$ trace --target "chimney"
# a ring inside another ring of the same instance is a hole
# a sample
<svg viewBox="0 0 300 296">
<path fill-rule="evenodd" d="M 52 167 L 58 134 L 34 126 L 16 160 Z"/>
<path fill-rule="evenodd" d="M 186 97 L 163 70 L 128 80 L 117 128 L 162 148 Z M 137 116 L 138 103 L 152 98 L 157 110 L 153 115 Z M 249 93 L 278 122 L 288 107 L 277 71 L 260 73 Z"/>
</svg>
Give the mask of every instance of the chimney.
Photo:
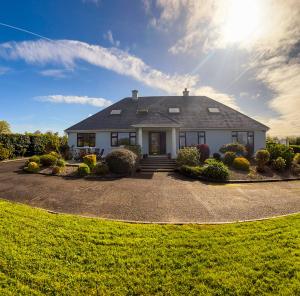
<svg viewBox="0 0 300 296">
<path fill-rule="evenodd" d="M 138 90 L 132 90 L 132 100 L 137 101 L 138 99 Z"/>
<path fill-rule="evenodd" d="M 186 87 L 183 92 L 183 96 L 189 96 L 189 92 Z"/>
</svg>

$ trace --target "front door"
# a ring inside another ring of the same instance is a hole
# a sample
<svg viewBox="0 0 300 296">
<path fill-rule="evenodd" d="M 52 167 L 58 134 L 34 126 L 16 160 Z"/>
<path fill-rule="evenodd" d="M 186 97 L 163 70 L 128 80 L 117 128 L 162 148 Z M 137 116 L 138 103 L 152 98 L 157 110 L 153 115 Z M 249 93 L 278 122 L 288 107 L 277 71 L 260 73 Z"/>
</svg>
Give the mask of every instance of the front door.
<svg viewBox="0 0 300 296">
<path fill-rule="evenodd" d="M 166 133 L 164 132 L 149 132 L 149 154 L 152 155 L 157 155 L 166 154 Z"/>
</svg>

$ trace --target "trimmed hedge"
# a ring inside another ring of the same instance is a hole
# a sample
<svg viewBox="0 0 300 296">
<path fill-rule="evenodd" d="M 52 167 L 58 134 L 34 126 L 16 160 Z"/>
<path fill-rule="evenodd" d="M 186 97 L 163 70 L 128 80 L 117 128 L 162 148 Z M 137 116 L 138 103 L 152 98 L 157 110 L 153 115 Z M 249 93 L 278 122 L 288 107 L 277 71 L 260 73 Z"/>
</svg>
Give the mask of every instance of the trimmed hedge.
<svg viewBox="0 0 300 296">
<path fill-rule="evenodd" d="M 196 178 L 200 176 L 201 176 L 202 171 L 202 167 L 198 166 L 192 166 L 184 165 L 180 167 L 180 172 L 184 175 L 191 177 Z"/>
<path fill-rule="evenodd" d="M 272 161 L 272 165 L 274 169 L 278 171 L 282 171 L 284 170 L 286 166 L 286 162 L 285 161 L 282 157 L 278 157 L 277 159 Z"/>
<path fill-rule="evenodd" d="M 250 163 L 249 162 L 246 158 L 242 157 L 239 157 L 235 158 L 232 164 L 232 165 L 235 169 L 245 171 L 249 171 L 250 167 Z"/>
<path fill-rule="evenodd" d="M 90 174 L 90 169 L 88 165 L 84 163 L 81 163 L 78 168 L 78 171 L 77 172 L 79 176 L 83 177 L 89 174 Z"/>
<path fill-rule="evenodd" d="M 233 163 L 236 157 L 236 153 L 231 151 L 229 151 L 225 153 L 223 161 L 226 165 L 231 166 Z"/>
<path fill-rule="evenodd" d="M 207 159 L 209 158 L 210 154 L 210 149 L 208 144 L 199 144 L 201 145 L 197 145 L 197 148 L 199 152 L 200 156 L 200 160 L 202 163 Z"/>
<path fill-rule="evenodd" d="M 137 165 L 137 155 L 133 152 L 129 150 L 125 149 L 118 149 L 111 152 L 107 155 L 105 159 L 110 171 L 115 174 L 128 175 L 132 174 L 135 170 Z"/>
<path fill-rule="evenodd" d="M 279 157 L 281 157 L 285 160 L 287 168 L 288 167 L 292 166 L 291 165 L 295 154 L 292 148 L 288 146 L 282 144 L 272 143 L 267 143 L 267 150 L 269 151 L 270 155 L 270 159 L 271 161 L 275 160 Z"/>
<path fill-rule="evenodd" d="M 227 152 L 234 152 L 238 155 L 240 155 L 244 156 L 247 152 L 245 146 L 241 144 L 237 143 L 230 143 L 222 146 L 219 150 L 221 153 L 225 154 Z"/>
<path fill-rule="evenodd" d="M 0 144 L 2 144 L 4 148 L 8 149 L 10 152 L 10 156 L 11 158 L 23 156 L 40 155 L 51 152 L 51 151 L 62 152 L 68 148 L 66 136 L 61 137 L 56 134 L 50 133 L 45 134 L 38 134 L 40 135 L 32 134 L 0 134 Z"/>
<path fill-rule="evenodd" d="M 40 161 L 41 165 L 48 167 L 46 166 L 52 166 L 56 165 L 57 159 L 55 156 L 49 154 L 45 154 L 40 157 Z"/>
<path fill-rule="evenodd" d="M 98 162 L 100 163 L 97 163 L 93 170 L 93 173 L 97 175 L 107 175 L 109 173 L 109 169 L 106 163 L 102 162 Z"/>
<path fill-rule="evenodd" d="M 221 162 L 216 160 L 210 160 L 208 164 L 206 164 L 203 166 L 201 175 L 208 179 L 219 181 L 223 181 L 228 179 L 229 175 L 229 171 L 227 167 Z"/>
<path fill-rule="evenodd" d="M 32 173 L 37 173 L 39 170 L 39 165 L 37 163 L 33 162 L 29 162 L 27 166 L 23 169 L 26 171 Z"/>
<path fill-rule="evenodd" d="M 261 149 L 256 152 L 255 158 L 257 162 L 257 171 L 262 172 L 264 172 L 265 168 L 265 165 L 269 162 L 270 158 L 270 154 L 268 150 L 264 149 Z"/>
</svg>

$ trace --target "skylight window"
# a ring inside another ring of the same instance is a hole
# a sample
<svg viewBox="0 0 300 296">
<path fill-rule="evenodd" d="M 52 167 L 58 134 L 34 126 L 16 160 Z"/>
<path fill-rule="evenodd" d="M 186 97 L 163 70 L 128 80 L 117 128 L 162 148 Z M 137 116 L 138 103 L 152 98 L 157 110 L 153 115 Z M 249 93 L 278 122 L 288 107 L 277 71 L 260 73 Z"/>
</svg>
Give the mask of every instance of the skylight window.
<svg viewBox="0 0 300 296">
<path fill-rule="evenodd" d="M 220 112 L 219 108 L 214 107 L 210 107 L 209 109 L 208 107 L 208 111 L 211 113 L 219 113 Z"/>
<path fill-rule="evenodd" d="M 139 108 L 141 109 L 137 109 L 137 113 L 139 114 L 143 114 L 148 113 L 148 109 L 146 108 Z"/>
<path fill-rule="evenodd" d="M 177 108 L 169 108 L 169 113 L 180 113 L 180 109 L 176 107 Z"/>
<path fill-rule="evenodd" d="M 110 114 L 113 115 L 117 115 L 121 114 L 122 110 L 118 109 L 115 109 L 111 110 Z"/>
</svg>

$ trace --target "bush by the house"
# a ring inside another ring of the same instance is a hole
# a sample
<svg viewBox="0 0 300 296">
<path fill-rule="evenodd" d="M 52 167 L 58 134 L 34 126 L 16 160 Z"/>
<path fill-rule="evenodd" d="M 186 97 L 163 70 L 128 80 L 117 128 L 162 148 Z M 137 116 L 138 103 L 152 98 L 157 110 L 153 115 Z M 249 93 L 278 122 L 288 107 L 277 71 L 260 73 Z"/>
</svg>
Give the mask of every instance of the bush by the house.
<svg viewBox="0 0 300 296">
<path fill-rule="evenodd" d="M 300 153 L 296 153 L 293 159 L 293 164 L 300 164 Z"/>
<path fill-rule="evenodd" d="M 10 150 L 6 148 L 4 148 L 0 143 L 0 161 L 3 160 L 8 159 L 10 155 Z"/>
<path fill-rule="evenodd" d="M 284 170 L 286 166 L 286 162 L 285 161 L 282 157 L 278 157 L 277 159 L 272 161 L 272 166 L 275 170 L 279 171 L 283 171 Z"/>
<path fill-rule="evenodd" d="M 300 153 L 296 153 L 293 160 L 292 166 L 292 170 L 293 174 L 297 175 L 300 174 Z"/>
<path fill-rule="evenodd" d="M 40 156 L 40 162 L 42 166 L 54 166 L 56 164 L 57 160 L 57 158 L 55 156 L 47 154 Z"/>
<path fill-rule="evenodd" d="M 59 153 L 55 151 L 52 151 L 49 153 L 48 154 L 53 156 L 58 159 L 61 157 Z"/>
<path fill-rule="evenodd" d="M 196 147 L 187 147 L 180 149 L 178 152 L 176 162 L 178 166 L 188 165 L 189 166 L 195 166 L 199 165 L 200 161 L 199 153 Z"/>
<path fill-rule="evenodd" d="M 229 152 L 225 152 L 223 162 L 227 165 L 229 166 L 232 165 L 233 162 L 236 157 L 236 153 L 231 151 L 227 151 Z"/>
<path fill-rule="evenodd" d="M 214 160 L 216 161 L 210 161 L 209 164 L 205 164 L 202 168 L 202 172 L 201 175 L 206 178 L 208 179 L 220 181 L 227 180 L 229 176 L 229 172 L 228 169 L 222 162 L 218 161 Z"/>
<path fill-rule="evenodd" d="M 253 157 L 254 151 L 254 146 L 252 145 L 247 144 L 245 147 L 246 151 L 245 156 L 246 157 L 249 159 L 251 159 Z"/>
<path fill-rule="evenodd" d="M 137 155 L 138 159 L 141 159 L 141 146 L 139 145 L 125 145 L 124 148 L 133 152 Z"/>
<path fill-rule="evenodd" d="M 109 168 L 107 164 L 103 162 L 98 162 L 100 163 L 97 163 L 93 170 L 93 173 L 97 175 L 107 175 L 109 172 Z"/>
<path fill-rule="evenodd" d="M 58 159 L 56 163 L 56 167 L 57 166 L 62 168 L 65 167 L 65 161 L 62 159 Z"/>
<path fill-rule="evenodd" d="M 294 153 L 300 153 L 300 145 L 289 145 L 290 148 L 292 148 Z"/>
<path fill-rule="evenodd" d="M 127 175 L 131 174 L 135 171 L 137 163 L 137 158 L 136 154 L 129 150 L 125 149 L 118 149 L 111 152 L 107 155 L 105 159 L 110 171 L 117 174 Z"/>
<path fill-rule="evenodd" d="M 233 162 L 232 165 L 235 169 L 245 171 L 249 171 L 250 167 L 250 163 L 249 162 L 246 158 L 242 157 L 236 157 Z"/>
<path fill-rule="evenodd" d="M 192 166 L 184 165 L 180 167 L 180 172 L 185 175 L 188 176 L 195 178 L 199 177 L 200 176 L 202 171 L 202 167 L 198 166 Z"/>
<path fill-rule="evenodd" d="M 38 172 L 39 170 L 39 165 L 35 162 L 29 162 L 27 166 L 24 168 L 27 172 L 34 173 Z"/>
<path fill-rule="evenodd" d="M 240 156 L 244 156 L 246 153 L 246 149 L 244 145 L 237 143 L 229 143 L 231 144 L 226 144 L 222 146 L 219 150 L 221 153 L 225 154 L 227 152 L 234 152 L 238 155 Z"/>
<path fill-rule="evenodd" d="M 83 163 L 87 164 L 91 170 L 96 166 L 97 160 L 96 155 L 94 154 L 88 154 L 90 155 L 85 155 L 83 158 Z"/>
<path fill-rule="evenodd" d="M 279 157 L 281 157 L 285 160 L 286 164 L 287 167 L 291 167 L 290 166 L 294 157 L 294 152 L 292 148 L 284 145 L 283 144 L 271 143 L 267 143 L 267 150 L 269 151 L 270 155 L 270 159 L 271 161 L 275 160 Z"/>
<path fill-rule="evenodd" d="M 78 168 L 78 171 L 77 172 L 79 176 L 83 177 L 89 174 L 90 174 L 90 169 L 88 165 L 84 163 L 81 163 Z"/>
<path fill-rule="evenodd" d="M 201 144 L 197 145 L 197 148 L 199 152 L 200 156 L 200 161 L 203 163 L 208 157 L 209 159 L 210 153 L 210 149 L 208 144 Z"/>
<path fill-rule="evenodd" d="M 213 158 L 218 161 L 221 161 L 221 157 L 220 153 L 213 153 Z"/>
<path fill-rule="evenodd" d="M 270 155 L 269 151 L 265 149 L 262 149 L 257 151 L 255 157 L 257 164 L 257 171 L 264 172 L 265 168 L 265 165 L 268 163 L 270 159 Z"/>
<path fill-rule="evenodd" d="M 52 174 L 55 175 L 60 174 L 62 172 L 63 168 L 64 167 L 56 166 L 58 165 L 52 167 Z"/>
</svg>

